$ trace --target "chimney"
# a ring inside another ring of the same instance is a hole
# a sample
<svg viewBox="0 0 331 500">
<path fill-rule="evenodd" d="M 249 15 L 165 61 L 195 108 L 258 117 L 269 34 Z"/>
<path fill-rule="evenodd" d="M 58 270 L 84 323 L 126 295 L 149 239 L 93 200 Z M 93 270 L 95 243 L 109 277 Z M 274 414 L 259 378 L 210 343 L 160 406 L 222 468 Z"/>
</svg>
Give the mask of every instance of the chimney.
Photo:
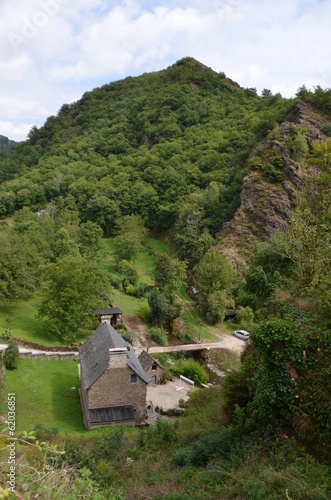
<svg viewBox="0 0 331 500">
<path fill-rule="evenodd" d="M 126 347 L 120 347 L 118 348 L 109 348 L 109 366 L 112 368 L 122 368 L 126 366 L 127 356 L 128 351 Z"/>
</svg>

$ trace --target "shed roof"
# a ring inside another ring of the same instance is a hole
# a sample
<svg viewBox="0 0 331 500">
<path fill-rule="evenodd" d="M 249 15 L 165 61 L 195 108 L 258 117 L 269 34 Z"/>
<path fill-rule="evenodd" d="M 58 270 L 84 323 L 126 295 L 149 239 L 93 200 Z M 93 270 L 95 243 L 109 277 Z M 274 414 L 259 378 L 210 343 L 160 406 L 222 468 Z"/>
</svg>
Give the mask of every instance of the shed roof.
<svg viewBox="0 0 331 500">
<path fill-rule="evenodd" d="M 93 409 L 89 409 L 89 420 L 90 424 L 99 424 L 117 422 L 122 422 L 135 421 L 135 416 L 134 409 L 132 405 L 125 406 L 112 407 Z"/>
<path fill-rule="evenodd" d="M 138 358 L 139 361 L 143 369 L 146 371 L 152 368 L 152 365 L 156 362 L 160 368 L 164 369 L 164 367 L 155 359 L 151 356 L 145 351 L 143 350 L 140 354 Z"/>
<path fill-rule="evenodd" d="M 79 355 L 81 366 L 81 376 L 82 388 L 89 389 L 108 367 L 111 360 L 109 349 L 116 348 L 127 348 L 127 354 L 126 363 L 144 382 L 148 383 L 147 377 L 131 345 L 123 339 L 119 333 L 107 322 L 103 322 L 79 349 Z"/>
<path fill-rule="evenodd" d="M 106 308 L 96 311 L 95 312 L 96 315 L 101 315 L 99 316 L 106 315 L 121 314 L 123 313 L 121 309 L 117 307 L 110 307 Z"/>
</svg>

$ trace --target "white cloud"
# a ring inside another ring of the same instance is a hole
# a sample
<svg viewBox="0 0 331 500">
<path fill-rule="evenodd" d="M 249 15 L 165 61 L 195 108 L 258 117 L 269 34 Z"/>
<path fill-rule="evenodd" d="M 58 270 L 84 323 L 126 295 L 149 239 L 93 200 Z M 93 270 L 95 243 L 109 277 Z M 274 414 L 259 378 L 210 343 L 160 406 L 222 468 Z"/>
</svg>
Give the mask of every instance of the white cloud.
<svg viewBox="0 0 331 500">
<path fill-rule="evenodd" d="M 0 121 L 0 135 L 3 135 L 10 138 L 12 140 L 20 141 L 26 139 L 27 135 L 31 129 L 33 125 L 33 123 L 25 124 L 27 123 L 22 123 L 18 125 L 14 125 L 12 122 L 6 121 Z"/>
<path fill-rule="evenodd" d="M 56 113 L 63 103 L 78 99 L 83 92 L 101 84 L 127 76 L 164 68 L 185 56 L 192 56 L 217 71 L 222 71 L 245 87 L 269 88 L 286 96 L 293 96 L 300 85 L 329 87 L 331 78 L 331 33 L 329 27 L 331 15 L 331 2 L 319 0 L 280 0 L 276 2 L 269 0 L 207 0 L 203 3 L 199 0 L 29 0 L 2 0 L 0 7 L 0 67 L 2 78 L 2 90 L 0 104 L 1 133 L 13 138 L 22 130 L 21 138 L 25 138 L 27 123 L 41 124 L 51 114 Z"/>
</svg>

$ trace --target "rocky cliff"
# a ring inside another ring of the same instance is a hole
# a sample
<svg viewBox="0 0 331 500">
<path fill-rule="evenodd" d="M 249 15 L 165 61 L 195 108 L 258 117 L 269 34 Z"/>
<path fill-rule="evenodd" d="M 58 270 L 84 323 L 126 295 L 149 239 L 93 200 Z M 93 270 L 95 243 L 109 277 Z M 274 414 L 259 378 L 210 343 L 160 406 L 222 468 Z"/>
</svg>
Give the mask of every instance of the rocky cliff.
<svg viewBox="0 0 331 500">
<path fill-rule="evenodd" d="M 262 145 L 253 152 L 249 161 L 251 171 L 244 179 L 240 198 L 241 203 L 231 222 L 225 224 L 219 236 L 220 247 L 236 266 L 243 266 L 252 250 L 255 240 L 268 241 L 276 230 L 286 230 L 288 219 L 295 204 L 296 195 L 300 188 L 300 180 L 302 176 L 302 168 L 314 142 L 326 140 L 326 136 L 320 131 L 327 122 L 321 115 L 314 111 L 310 105 L 302 101 L 297 101 L 284 122 L 271 131 Z"/>
</svg>

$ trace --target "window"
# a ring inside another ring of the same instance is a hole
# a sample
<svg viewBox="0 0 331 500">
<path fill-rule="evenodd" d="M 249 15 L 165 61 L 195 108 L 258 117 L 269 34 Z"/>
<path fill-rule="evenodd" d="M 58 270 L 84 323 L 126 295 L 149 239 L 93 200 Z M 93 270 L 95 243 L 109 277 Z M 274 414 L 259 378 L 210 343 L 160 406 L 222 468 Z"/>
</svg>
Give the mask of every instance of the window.
<svg viewBox="0 0 331 500">
<path fill-rule="evenodd" d="M 131 383 L 136 383 L 137 381 L 137 375 L 133 374 L 131 374 Z"/>
<path fill-rule="evenodd" d="M 153 362 L 152 366 L 152 370 L 157 370 L 157 363 L 155 362 Z"/>
</svg>

